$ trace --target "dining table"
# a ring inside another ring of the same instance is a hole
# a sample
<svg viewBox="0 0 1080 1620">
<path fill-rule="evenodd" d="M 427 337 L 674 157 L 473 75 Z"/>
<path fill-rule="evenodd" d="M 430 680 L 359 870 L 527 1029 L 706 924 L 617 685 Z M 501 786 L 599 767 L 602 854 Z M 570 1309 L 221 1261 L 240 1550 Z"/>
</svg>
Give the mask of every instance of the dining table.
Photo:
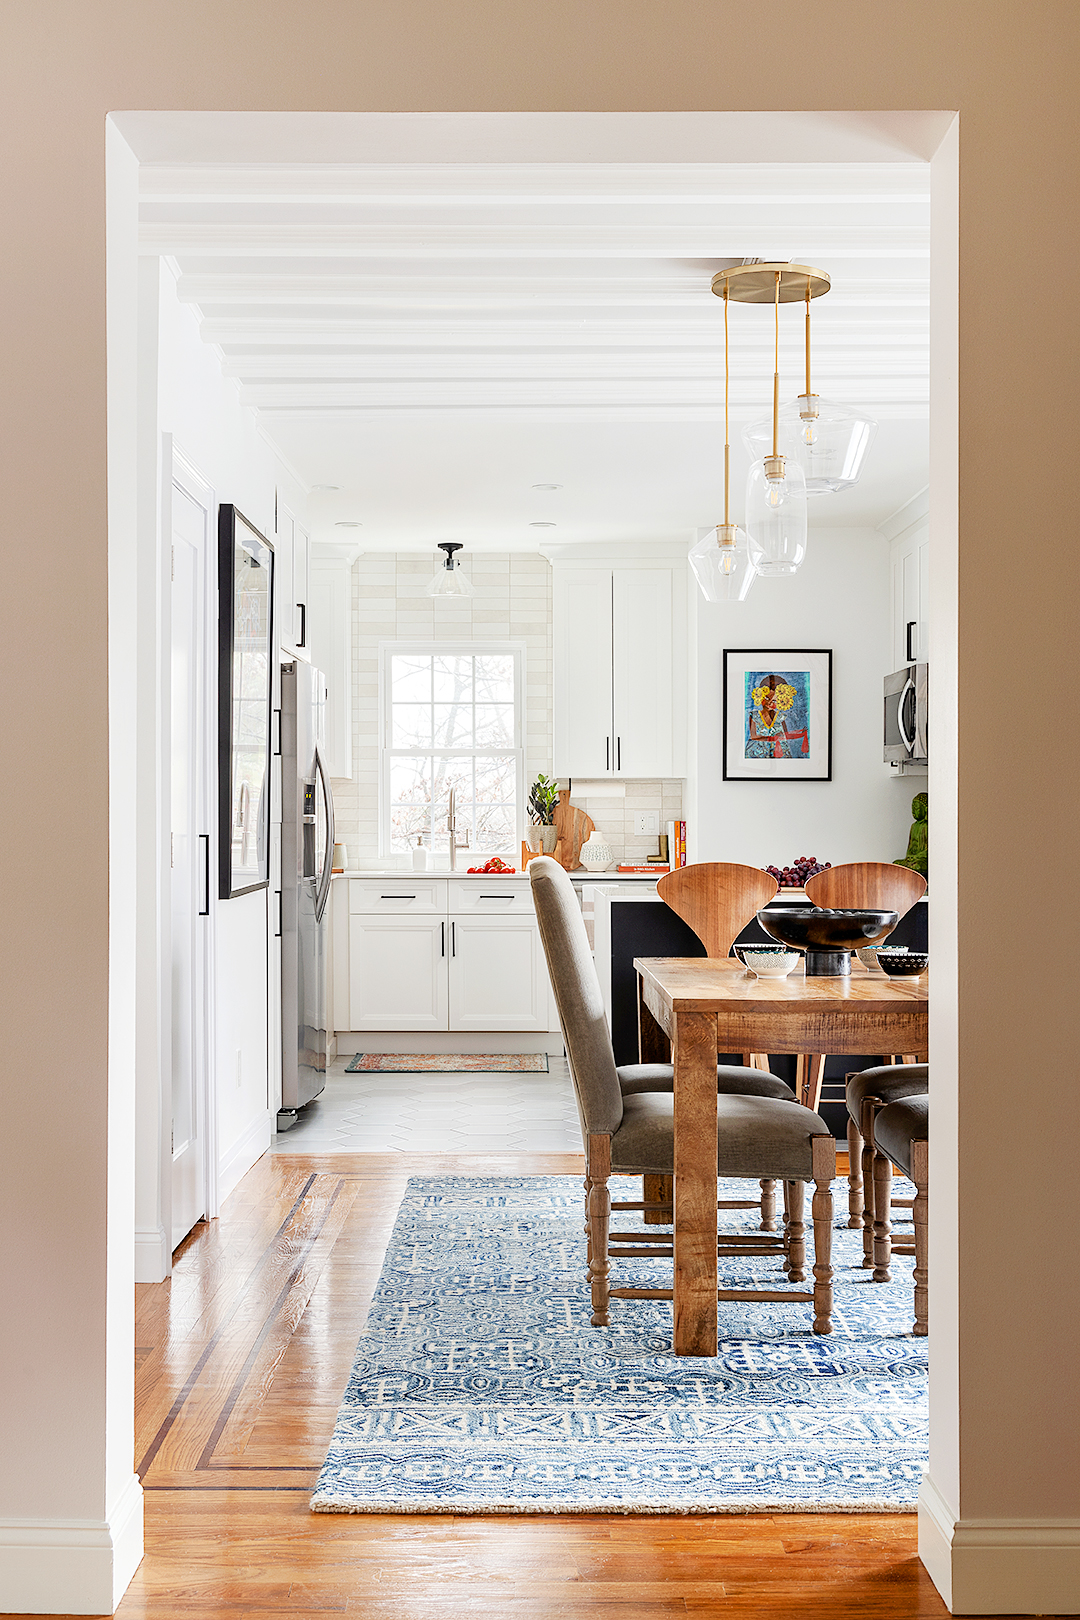
<svg viewBox="0 0 1080 1620">
<path fill-rule="evenodd" d="M 928 977 L 898 979 L 853 960 L 850 976 L 805 977 L 802 964 L 786 978 L 756 977 L 735 957 L 721 958 L 637 958 L 640 1062 L 673 1062 L 674 1074 L 673 1348 L 676 1355 L 715 1357 L 718 1343 L 717 1170 L 717 1056 L 721 1053 L 794 1054 L 798 1059 L 799 1101 L 816 1108 L 825 1055 L 884 1053 L 926 1060 L 928 1033 Z"/>
</svg>

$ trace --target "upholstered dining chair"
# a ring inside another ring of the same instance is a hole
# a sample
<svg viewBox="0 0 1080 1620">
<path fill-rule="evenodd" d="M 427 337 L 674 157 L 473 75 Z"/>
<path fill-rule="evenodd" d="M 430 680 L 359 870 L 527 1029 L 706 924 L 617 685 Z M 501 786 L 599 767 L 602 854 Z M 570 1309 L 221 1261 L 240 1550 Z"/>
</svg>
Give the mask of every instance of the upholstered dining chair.
<svg viewBox="0 0 1080 1620">
<path fill-rule="evenodd" d="M 929 1100 L 927 1095 L 912 1095 L 895 1101 L 882 1108 L 874 1118 L 874 1281 L 887 1282 L 891 1280 L 892 1253 L 914 1253 L 914 1335 L 925 1336 L 928 1331 L 928 1142 Z M 894 1165 L 912 1180 L 916 1189 L 913 1204 L 914 1246 L 895 1244 L 892 1239 L 890 1212 L 890 1188 L 892 1169 Z"/>
<path fill-rule="evenodd" d="M 813 906 L 823 909 L 868 909 L 896 911 L 900 921 L 921 898 L 927 887 L 926 879 L 908 868 L 885 862 L 856 862 L 831 867 L 806 880 L 805 893 Z M 799 1059 L 801 1075 L 800 1095 L 809 1096 L 816 1107 L 822 1092 L 825 1054 L 811 1054 Z M 848 1128 L 849 1162 L 852 1166 L 861 1161 L 862 1147 L 856 1123 L 852 1121 Z M 904 1060 L 900 1057 L 894 1057 L 893 1062 Z"/>
<path fill-rule="evenodd" d="M 928 1064 L 893 1064 L 849 1073 L 846 1084 L 846 1101 L 848 1116 L 849 1166 L 848 1227 L 863 1229 L 863 1267 L 870 1269 L 873 1264 L 873 1234 L 875 1218 L 875 1187 L 873 1171 L 875 1117 L 884 1106 L 911 1096 L 924 1096 L 928 1094 L 929 1070 Z M 892 1207 L 910 1208 L 913 1201 L 906 1199 L 891 1199 Z M 859 1154 L 852 1153 L 853 1126 Z"/>
<path fill-rule="evenodd" d="M 647 1202 L 610 1202 L 609 1174 L 674 1176 L 674 1098 L 671 1091 L 623 1091 L 604 1014 L 603 1001 L 578 902 L 567 874 L 556 861 L 541 856 L 528 865 L 539 929 L 560 1016 L 580 1116 L 586 1159 L 587 1217 L 593 1326 L 607 1326 L 610 1298 L 672 1298 L 672 1289 L 610 1288 L 610 1260 L 672 1255 L 671 1235 L 650 1232 L 609 1235 L 610 1210 L 643 1210 Z M 805 1245 L 802 1211 L 803 1184 L 813 1180 L 814 1282 L 811 1295 L 754 1289 L 762 1299 L 814 1303 L 814 1332 L 831 1332 L 831 1183 L 835 1169 L 835 1143 L 822 1118 L 792 1101 L 760 1095 L 717 1095 L 719 1174 L 726 1176 L 783 1181 L 788 1191 L 788 1221 L 781 1241 L 754 1234 L 724 1234 L 717 1244 L 722 1255 L 780 1255 L 790 1282 L 805 1280 Z M 745 1291 L 720 1291 L 718 1298 L 747 1298 Z"/>
</svg>

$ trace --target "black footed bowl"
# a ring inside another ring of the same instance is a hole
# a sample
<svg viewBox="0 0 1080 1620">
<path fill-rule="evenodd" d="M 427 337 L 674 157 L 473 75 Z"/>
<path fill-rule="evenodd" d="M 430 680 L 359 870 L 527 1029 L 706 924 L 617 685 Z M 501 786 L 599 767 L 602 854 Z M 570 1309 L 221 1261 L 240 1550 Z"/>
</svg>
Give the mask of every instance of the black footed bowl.
<svg viewBox="0 0 1080 1620">
<path fill-rule="evenodd" d="M 879 910 L 839 910 L 788 908 L 758 912 L 757 919 L 764 931 L 778 941 L 806 953 L 806 976 L 835 976 L 850 974 L 850 951 L 860 947 L 878 945 L 892 933 L 899 921 L 898 912 Z"/>
</svg>

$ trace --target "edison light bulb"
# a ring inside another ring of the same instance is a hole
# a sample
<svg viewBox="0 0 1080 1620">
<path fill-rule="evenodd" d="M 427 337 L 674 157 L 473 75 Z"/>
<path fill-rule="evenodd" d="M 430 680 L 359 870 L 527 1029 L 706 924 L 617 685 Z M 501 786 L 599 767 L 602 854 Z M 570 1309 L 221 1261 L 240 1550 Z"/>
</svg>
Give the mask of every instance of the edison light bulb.
<svg viewBox="0 0 1080 1620">
<path fill-rule="evenodd" d="M 706 530 L 689 553 L 689 563 L 706 600 L 713 602 L 744 601 L 756 577 L 756 572 L 750 557 L 749 540 L 744 530 L 731 523 Z"/>
<path fill-rule="evenodd" d="M 807 532 L 806 482 L 801 465 L 792 457 L 769 455 L 752 464 L 748 476 L 745 507 L 751 559 L 757 572 L 766 576 L 788 575 L 797 571 L 806 554 Z"/>
</svg>

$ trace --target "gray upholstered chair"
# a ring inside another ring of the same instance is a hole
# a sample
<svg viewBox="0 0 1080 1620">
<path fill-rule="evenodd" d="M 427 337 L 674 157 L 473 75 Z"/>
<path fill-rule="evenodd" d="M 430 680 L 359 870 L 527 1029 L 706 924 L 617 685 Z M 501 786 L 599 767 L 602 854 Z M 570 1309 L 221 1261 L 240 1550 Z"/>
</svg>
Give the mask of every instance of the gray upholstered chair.
<svg viewBox="0 0 1080 1620">
<path fill-rule="evenodd" d="M 848 1226 L 863 1230 L 863 1268 L 873 1267 L 874 1188 L 873 1175 L 874 1117 L 883 1106 L 906 1097 L 927 1095 L 930 1069 L 926 1063 L 884 1065 L 849 1074 L 846 1079 L 847 1131 L 849 1158 Z M 893 1206 L 910 1208 L 912 1200 L 894 1199 Z"/>
<path fill-rule="evenodd" d="M 891 1258 L 893 1253 L 914 1253 L 914 1335 L 925 1336 L 928 1330 L 927 1310 L 928 1126 L 929 1100 L 927 1095 L 914 1095 L 897 1100 L 880 1109 L 874 1121 L 874 1173 L 875 1195 L 874 1250 L 874 1281 L 891 1281 Z M 913 1203 L 914 1246 L 893 1244 L 890 1215 L 890 1183 L 893 1164 L 913 1181 L 917 1193 Z"/>
<path fill-rule="evenodd" d="M 609 1239 L 610 1209 L 643 1210 L 645 1202 L 610 1203 L 609 1174 L 674 1176 L 674 1098 L 671 1090 L 624 1092 L 614 1058 L 599 985 L 580 909 L 569 878 L 556 861 L 542 857 L 530 862 L 529 871 L 537 918 L 566 1044 L 585 1144 L 590 1273 L 594 1326 L 607 1326 L 609 1297 L 672 1298 L 672 1289 L 610 1288 L 610 1259 L 672 1254 L 670 1235 L 653 1232 L 629 1233 Z M 717 1097 L 719 1174 L 784 1182 L 788 1193 L 788 1220 L 782 1242 L 751 1234 L 724 1234 L 718 1246 L 721 1255 L 780 1254 L 790 1282 L 806 1279 L 802 1205 L 804 1183 L 814 1181 L 813 1217 L 815 1252 L 813 1293 L 796 1295 L 760 1290 L 762 1298 L 814 1303 L 814 1332 L 831 1332 L 831 1183 L 835 1170 L 835 1144 L 823 1119 L 793 1101 L 772 1097 L 721 1094 Z M 720 1292 L 719 1298 L 746 1298 L 746 1292 Z"/>
</svg>

